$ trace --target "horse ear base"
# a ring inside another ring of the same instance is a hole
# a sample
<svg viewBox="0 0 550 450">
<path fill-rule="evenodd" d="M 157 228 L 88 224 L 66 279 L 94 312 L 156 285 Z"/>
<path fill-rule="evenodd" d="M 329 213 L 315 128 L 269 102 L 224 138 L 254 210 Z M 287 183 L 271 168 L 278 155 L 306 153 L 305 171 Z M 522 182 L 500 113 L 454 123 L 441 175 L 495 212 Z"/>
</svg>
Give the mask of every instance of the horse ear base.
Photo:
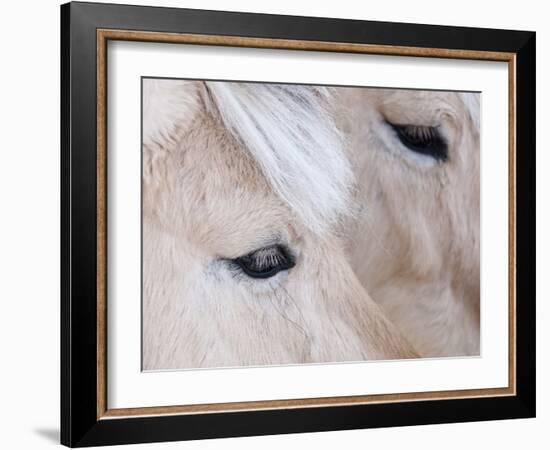
<svg viewBox="0 0 550 450">
<path fill-rule="evenodd" d="M 180 133 L 191 123 L 194 116 L 200 109 L 199 82 L 191 80 L 147 78 L 142 78 L 142 106 L 143 144 L 147 146 L 166 146 L 175 141 Z"/>
</svg>

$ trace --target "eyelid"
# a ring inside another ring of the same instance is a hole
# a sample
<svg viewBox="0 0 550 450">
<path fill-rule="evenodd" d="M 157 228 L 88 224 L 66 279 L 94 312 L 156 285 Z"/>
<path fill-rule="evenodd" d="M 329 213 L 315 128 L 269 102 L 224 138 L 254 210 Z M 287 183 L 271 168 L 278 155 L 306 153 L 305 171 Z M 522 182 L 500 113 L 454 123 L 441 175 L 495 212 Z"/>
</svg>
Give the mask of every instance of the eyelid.
<svg viewBox="0 0 550 450">
<path fill-rule="evenodd" d="M 280 244 L 277 244 L 266 247 L 262 247 L 236 258 L 228 260 L 228 261 L 251 278 L 262 279 L 270 278 L 278 274 L 279 272 L 291 269 L 295 266 L 295 259 L 293 253 L 285 246 Z M 255 259 L 258 253 L 265 252 L 268 258 L 270 251 L 277 251 L 272 257 L 273 265 L 269 265 L 254 267 L 257 262 Z"/>
<path fill-rule="evenodd" d="M 423 157 L 430 158 L 438 162 L 443 162 L 448 160 L 448 145 L 447 140 L 444 135 L 440 132 L 440 125 L 433 126 L 427 125 L 399 124 L 394 123 L 384 120 L 391 129 L 402 146 L 408 150 Z M 427 144 L 414 142 L 417 139 L 428 139 Z M 414 131 L 417 136 L 412 136 Z"/>
</svg>

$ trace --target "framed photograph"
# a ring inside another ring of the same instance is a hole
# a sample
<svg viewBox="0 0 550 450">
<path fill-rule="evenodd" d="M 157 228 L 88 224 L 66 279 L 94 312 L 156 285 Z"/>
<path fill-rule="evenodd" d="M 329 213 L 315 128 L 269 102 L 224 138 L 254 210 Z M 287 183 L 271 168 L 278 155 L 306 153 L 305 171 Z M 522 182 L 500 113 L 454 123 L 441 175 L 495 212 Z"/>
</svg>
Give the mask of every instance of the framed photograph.
<svg viewBox="0 0 550 450">
<path fill-rule="evenodd" d="M 62 204 L 61 355 L 61 442 L 70 447 L 535 417 L 535 32 L 84 3 L 71 3 L 61 6 L 61 200 Z"/>
</svg>

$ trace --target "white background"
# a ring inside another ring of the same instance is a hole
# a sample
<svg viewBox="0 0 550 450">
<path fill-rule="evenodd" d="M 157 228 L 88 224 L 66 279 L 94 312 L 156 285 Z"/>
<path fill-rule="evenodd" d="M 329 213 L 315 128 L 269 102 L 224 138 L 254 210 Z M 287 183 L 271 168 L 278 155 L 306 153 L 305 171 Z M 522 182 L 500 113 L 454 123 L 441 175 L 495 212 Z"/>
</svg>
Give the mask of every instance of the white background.
<svg viewBox="0 0 550 450">
<path fill-rule="evenodd" d="M 0 203 L 3 207 L 0 238 L 1 289 L 2 311 L 0 318 L 1 365 L 0 382 L 1 447 L 38 449 L 55 445 L 58 439 L 59 403 L 59 150 L 59 2 L 54 0 L 29 1 L 23 2 L 7 2 L 2 9 L 1 43 L 2 47 L 1 95 L 2 153 Z M 359 2 L 352 0 L 313 2 L 286 0 L 257 2 L 241 0 L 223 1 L 204 0 L 200 1 L 159 1 L 154 4 L 189 7 L 425 23 L 537 30 L 537 80 L 550 78 L 548 58 L 550 36 L 544 2 L 531 0 L 499 2 L 496 14 L 496 3 L 465 0 L 458 2 L 423 1 Z M 135 448 L 233 449 L 325 447 L 362 448 L 366 447 L 439 449 L 490 448 L 507 449 L 548 447 L 550 416 L 548 383 L 540 382 L 538 386 L 538 419 L 386 429 L 218 440 L 201 442 L 142 445 Z M 550 238 L 540 230 L 550 230 L 550 216 L 547 198 L 543 194 L 550 191 L 550 178 L 542 171 L 548 167 L 550 140 L 543 133 L 550 118 L 543 105 L 550 100 L 548 84 L 539 83 L 537 87 L 538 162 L 537 238 L 538 380 L 549 379 L 549 356 L 550 328 L 545 323 L 548 316 L 550 293 L 547 275 L 550 269 L 545 253 L 550 250 Z M 137 4 L 154 3 L 132 0 Z"/>
<path fill-rule="evenodd" d="M 116 408 L 279 399 L 502 387 L 508 386 L 508 138 L 508 78 L 507 63 L 499 62 L 406 58 L 376 55 L 346 55 L 329 53 L 281 51 L 265 49 L 242 49 L 128 42 L 115 42 L 108 45 L 108 167 L 109 229 L 108 322 L 108 408 Z M 141 212 L 140 89 L 141 75 L 209 79 L 270 81 L 444 89 L 477 90 L 482 91 L 481 179 L 481 357 L 398 361 L 304 365 L 252 368 L 141 372 L 141 311 L 140 307 L 141 243 L 140 216 Z"/>
</svg>

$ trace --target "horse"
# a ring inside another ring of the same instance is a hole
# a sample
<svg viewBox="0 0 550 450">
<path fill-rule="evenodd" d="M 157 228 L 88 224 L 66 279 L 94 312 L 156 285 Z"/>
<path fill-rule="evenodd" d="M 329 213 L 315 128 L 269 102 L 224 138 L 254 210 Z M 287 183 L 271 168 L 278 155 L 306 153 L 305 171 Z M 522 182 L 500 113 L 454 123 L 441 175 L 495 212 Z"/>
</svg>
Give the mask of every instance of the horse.
<svg viewBox="0 0 550 450">
<path fill-rule="evenodd" d="M 480 97 L 479 93 L 392 89 L 343 88 L 338 90 L 338 119 L 340 131 L 346 136 L 349 159 L 353 162 L 356 184 L 355 196 L 360 212 L 349 222 L 347 247 L 351 266 L 363 286 L 422 357 L 474 356 L 480 353 Z"/>
<path fill-rule="evenodd" d="M 337 115 L 334 89 L 314 86 L 143 78 L 142 83 L 142 370 L 159 370 L 299 364 L 418 358 L 416 349 L 366 290 L 351 259 L 345 230 L 355 213 L 356 177 Z"/>
</svg>

